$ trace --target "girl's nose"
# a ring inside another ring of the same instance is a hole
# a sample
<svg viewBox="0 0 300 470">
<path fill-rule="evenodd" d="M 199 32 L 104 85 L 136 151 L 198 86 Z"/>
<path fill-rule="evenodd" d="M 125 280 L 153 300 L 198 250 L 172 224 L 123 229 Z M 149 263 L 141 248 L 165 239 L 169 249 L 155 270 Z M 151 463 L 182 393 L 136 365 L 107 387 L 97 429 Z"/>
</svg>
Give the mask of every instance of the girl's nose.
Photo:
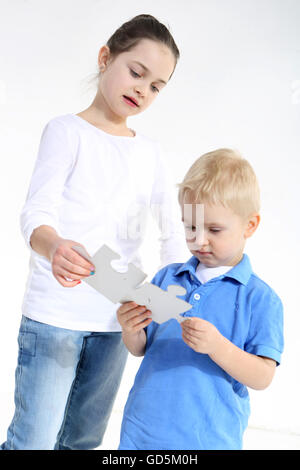
<svg viewBox="0 0 300 470">
<path fill-rule="evenodd" d="M 135 92 L 139 94 L 139 95 L 144 97 L 146 94 L 146 86 L 144 86 L 140 84 L 135 86 Z"/>
</svg>

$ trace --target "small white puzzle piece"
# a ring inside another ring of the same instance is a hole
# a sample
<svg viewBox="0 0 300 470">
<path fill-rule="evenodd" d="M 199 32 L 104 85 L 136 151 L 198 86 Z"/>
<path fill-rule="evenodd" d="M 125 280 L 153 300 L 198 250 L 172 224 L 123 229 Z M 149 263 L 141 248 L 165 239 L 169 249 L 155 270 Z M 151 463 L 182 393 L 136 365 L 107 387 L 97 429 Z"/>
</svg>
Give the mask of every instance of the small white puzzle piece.
<svg viewBox="0 0 300 470">
<path fill-rule="evenodd" d="M 191 309 L 192 305 L 185 301 L 176 297 L 178 295 L 183 295 L 187 292 L 182 286 L 174 285 L 169 285 L 166 291 L 155 285 L 147 282 L 141 285 L 147 275 L 134 265 L 129 263 L 127 272 L 117 272 L 111 265 L 111 260 L 120 259 L 119 255 L 104 244 L 96 253 L 93 257 L 90 257 L 86 251 L 80 246 L 71 247 L 82 256 L 90 261 L 95 267 L 95 274 L 84 279 L 84 281 L 114 303 L 121 303 L 130 301 L 134 301 L 139 305 L 145 305 L 152 313 L 152 320 L 158 323 L 163 323 L 174 317 L 179 323 L 185 319 L 179 314 Z"/>
</svg>

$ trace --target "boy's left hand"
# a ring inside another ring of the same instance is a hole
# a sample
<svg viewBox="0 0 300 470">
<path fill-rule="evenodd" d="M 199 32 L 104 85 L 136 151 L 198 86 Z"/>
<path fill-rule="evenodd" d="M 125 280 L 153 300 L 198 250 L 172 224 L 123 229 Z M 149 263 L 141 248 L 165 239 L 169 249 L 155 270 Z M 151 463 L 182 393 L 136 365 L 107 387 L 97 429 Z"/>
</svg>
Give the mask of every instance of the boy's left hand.
<svg viewBox="0 0 300 470">
<path fill-rule="evenodd" d="M 218 344 L 218 342 L 222 337 L 222 336 L 216 327 L 211 323 L 203 319 L 196 317 L 190 317 L 181 322 L 182 332 L 182 337 L 185 343 L 195 351 L 201 353 L 208 354 L 212 354 L 215 350 Z"/>
</svg>

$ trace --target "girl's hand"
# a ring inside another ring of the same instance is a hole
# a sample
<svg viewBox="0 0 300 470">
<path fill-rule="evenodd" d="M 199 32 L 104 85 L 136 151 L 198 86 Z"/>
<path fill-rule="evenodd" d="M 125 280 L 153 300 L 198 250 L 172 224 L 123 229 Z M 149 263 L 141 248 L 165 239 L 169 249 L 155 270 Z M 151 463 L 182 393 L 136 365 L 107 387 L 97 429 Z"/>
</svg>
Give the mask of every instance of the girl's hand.
<svg viewBox="0 0 300 470">
<path fill-rule="evenodd" d="M 49 257 L 52 267 L 52 272 L 57 281 L 64 287 L 73 287 L 79 284 L 83 278 L 88 277 L 95 268 L 92 264 L 72 249 L 72 246 L 78 245 L 84 248 L 81 244 L 72 240 L 64 239 L 59 237 L 55 242 L 51 248 Z M 66 279 L 67 277 L 70 281 Z"/>
<path fill-rule="evenodd" d="M 211 323 L 207 321 L 200 318 L 195 317 L 191 317 L 181 322 L 182 332 L 182 337 L 185 343 L 189 346 L 195 351 L 201 353 L 207 354 L 211 354 L 215 351 L 222 336 L 216 327 Z"/>
<path fill-rule="evenodd" d="M 135 302 L 126 302 L 119 307 L 117 311 L 117 316 L 118 320 L 122 327 L 122 332 L 131 334 L 138 332 L 150 324 L 152 320 L 151 317 L 151 312 L 144 306 L 137 305 Z"/>
</svg>

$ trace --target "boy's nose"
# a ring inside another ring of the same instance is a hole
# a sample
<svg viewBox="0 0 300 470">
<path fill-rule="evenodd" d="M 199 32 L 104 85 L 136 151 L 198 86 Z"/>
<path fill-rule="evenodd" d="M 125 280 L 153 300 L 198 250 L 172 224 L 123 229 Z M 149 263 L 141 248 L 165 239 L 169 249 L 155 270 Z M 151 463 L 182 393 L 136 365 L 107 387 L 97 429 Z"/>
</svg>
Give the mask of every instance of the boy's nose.
<svg viewBox="0 0 300 470">
<path fill-rule="evenodd" d="M 204 230 L 197 230 L 194 237 L 188 240 L 188 245 L 190 249 L 199 250 L 203 247 L 207 246 L 209 243 L 206 233 Z"/>
</svg>

